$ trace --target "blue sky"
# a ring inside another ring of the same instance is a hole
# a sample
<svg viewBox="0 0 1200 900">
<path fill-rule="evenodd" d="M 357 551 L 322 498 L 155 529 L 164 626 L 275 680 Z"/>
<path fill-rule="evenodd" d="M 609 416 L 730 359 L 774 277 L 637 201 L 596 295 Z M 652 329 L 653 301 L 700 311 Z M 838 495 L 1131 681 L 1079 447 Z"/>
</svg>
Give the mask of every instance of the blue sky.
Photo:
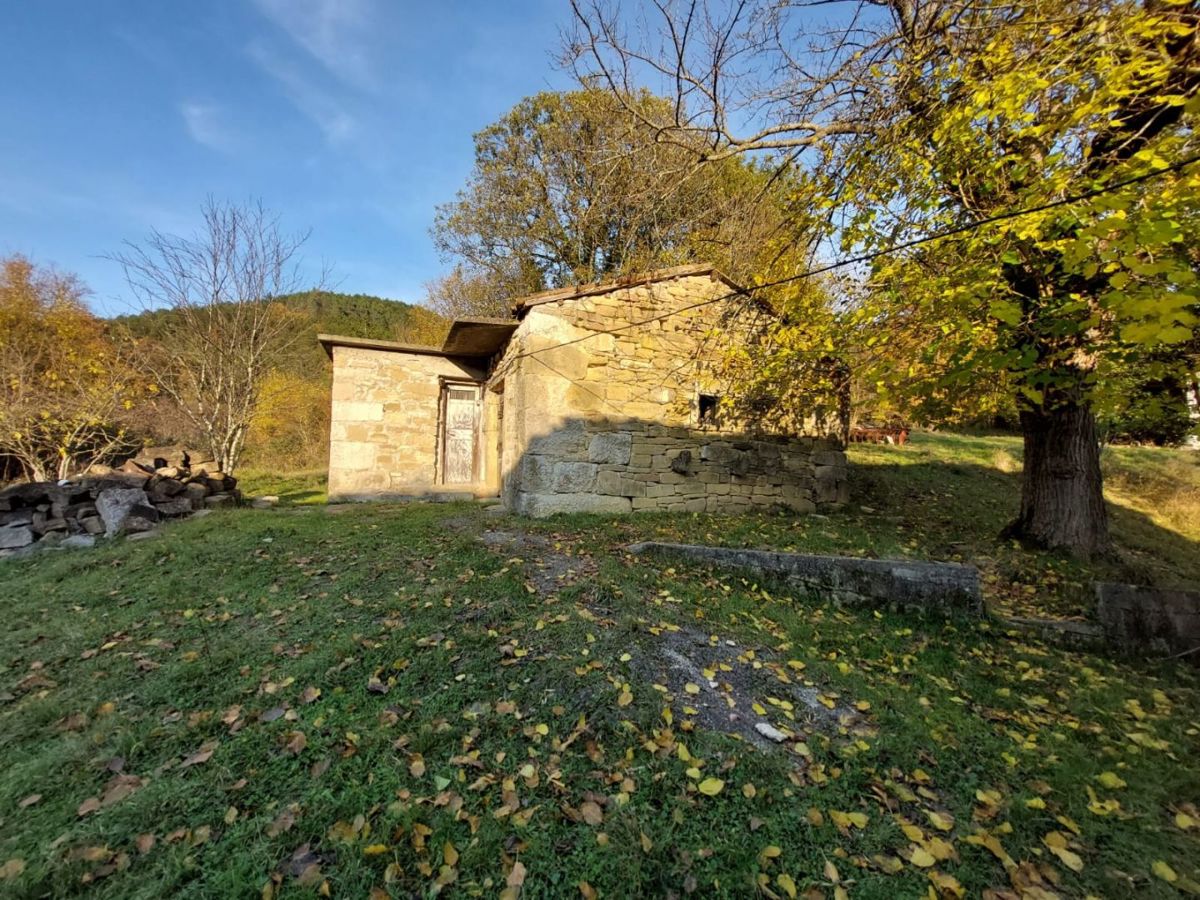
<svg viewBox="0 0 1200 900">
<path fill-rule="evenodd" d="M 135 309 L 117 266 L 103 257 L 154 229 L 190 233 L 205 196 L 236 200 L 261 199 L 291 230 L 313 229 L 304 253 L 314 270 L 332 264 L 337 289 L 419 302 L 425 282 L 445 269 L 427 235 L 436 204 L 451 199 L 470 173 L 473 135 L 531 92 L 570 85 L 552 61 L 570 9 L 560 0 L 211 0 L 205 2 L 38 0 L 6 8 L 0 70 L 0 106 L 5 112 L 0 138 L 0 256 L 15 252 L 80 275 L 92 291 L 91 306 L 106 316 Z"/>
</svg>

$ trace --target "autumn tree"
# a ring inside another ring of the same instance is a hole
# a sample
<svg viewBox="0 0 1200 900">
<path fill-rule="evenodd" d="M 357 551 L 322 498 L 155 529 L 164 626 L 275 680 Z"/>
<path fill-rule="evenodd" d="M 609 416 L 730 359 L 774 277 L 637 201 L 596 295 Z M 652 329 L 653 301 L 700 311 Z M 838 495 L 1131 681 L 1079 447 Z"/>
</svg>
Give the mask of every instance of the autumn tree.
<svg viewBox="0 0 1200 900">
<path fill-rule="evenodd" d="M 507 284 L 505 279 L 483 271 L 468 269 L 464 263 L 458 263 L 446 274 L 433 279 L 425 285 L 425 305 L 447 319 L 475 316 L 480 317 L 508 318 L 511 314 L 510 303 L 512 298 L 523 292 L 519 287 L 513 293 L 513 287 Z"/>
<path fill-rule="evenodd" d="M 94 463 L 103 462 L 130 444 L 122 423 L 137 394 L 138 383 L 118 348 L 108 337 L 103 323 L 82 302 L 86 292 L 76 277 L 37 267 L 25 257 L 13 256 L 0 262 L 0 453 L 14 457 L 32 480 L 63 479 Z"/>
<path fill-rule="evenodd" d="M 263 381 L 248 433 L 246 456 L 247 465 L 262 465 L 271 469 L 308 468 L 323 466 L 328 454 L 330 425 L 330 380 L 325 377 L 308 377 L 294 372 L 272 370 Z"/>
<path fill-rule="evenodd" d="M 696 159 L 710 164 L 737 155 L 766 153 L 828 179 L 829 187 L 813 201 L 827 212 L 826 232 L 843 253 L 876 255 L 862 273 L 866 287 L 843 337 L 882 390 L 954 393 L 987 377 L 1006 387 L 1017 404 L 1026 447 L 1020 511 L 1008 533 L 1036 544 L 1091 556 L 1109 548 L 1094 410 L 1100 372 L 1194 338 L 1197 323 L 1196 274 L 1183 249 L 1195 243 L 1200 167 L 1187 165 L 1197 149 L 1193 131 L 1200 74 L 1195 7 L 1172 0 L 1075 0 L 1022 3 L 894 0 L 846 4 L 843 19 L 818 27 L 811 3 L 655 3 L 656 23 L 629 40 L 613 7 L 575 3 L 576 30 L 566 49 L 583 80 L 603 79 L 617 103 L 647 77 L 678 86 L 667 116 L 625 105 L 667 144 L 702 148 Z M 924 336 L 919 365 L 898 366 L 887 345 Z"/>
<path fill-rule="evenodd" d="M 154 232 L 142 244 L 130 244 L 114 257 L 122 266 L 131 291 L 148 308 L 166 307 L 173 311 L 154 338 L 137 341 L 139 366 L 206 444 L 222 471 L 236 470 L 266 376 L 279 365 L 303 331 L 303 320 L 277 299 L 304 289 L 299 253 L 308 234 L 289 235 L 281 230 L 279 219 L 260 204 L 224 204 L 209 200 L 202 209 L 202 227 L 189 237 Z"/>
<path fill-rule="evenodd" d="M 692 150 L 657 141 L 645 120 L 668 114 L 669 102 L 637 89 L 617 100 L 606 91 L 586 86 L 575 92 L 547 92 L 525 99 L 497 122 L 475 135 L 475 166 L 467 185 L 454 201 L 439 207 L 432 234 L 439 249 L 455 266 L 449 275 L 429 285 L 427 303 L 446 314 L 506 315 L 509 298 L 553 287 L 604 280 L 617 275 L 699 260 L 716 263 L 735 275 L 747 270 L 763 236 L 779 222 L 761 198 L 773 195 L 770 175 L 741 160 L 730 159 L 718 166 L 696 167 Z"/>
</svg>

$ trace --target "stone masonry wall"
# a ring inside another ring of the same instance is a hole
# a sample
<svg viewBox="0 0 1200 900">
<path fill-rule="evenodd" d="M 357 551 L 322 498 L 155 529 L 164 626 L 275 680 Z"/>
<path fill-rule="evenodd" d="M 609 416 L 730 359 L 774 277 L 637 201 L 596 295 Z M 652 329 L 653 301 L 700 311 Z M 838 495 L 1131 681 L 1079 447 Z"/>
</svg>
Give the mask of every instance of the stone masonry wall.
<svg viewBox="0 0 1200 900">
<path fill-rule="evenodd" d="M 699 394 L 724 395 L 728 389 L 721 372 L 724 354 L 760 325 L 759 313 L 742 298 L 723 299 L 730 291 L 728 284 L 706 275 L 693 275 L 535 306 L 529 310 L 492 375 L 492 387 L 503 390 L 504 503 L 509 509 L 536 516 L 562 511 L 618 512 L 645 509 L 728 511 L 780 504 L 803 512 L 847 500 L 845 458 L 835 442 L 821 437 L 772 435 L 756 423 L 732 422 L 727 416 L 703 425 L 698 418 Z"/>
<path fill-rule="evenodd" d="M 539 442 L 523 458 L 515 480 L 520 484 L 510 499 L 510 507 L 521 514 L 544 516 L 559 512 L 590 512 L 669 511 L 736 513 L 759 507 L 781 506 L 804 513 L 845 503 L 848 498 L 845 454 L 832 444 L 818 438 L 744 437 L 634 421 L 599 423 L 576 422 L 555 433 L 552 440 Z"/>
<path fill-rule="evenodd" d="M 512 373 L 523 377 L 564 379 L 572 383 L 562 398 L 571 411 L 590 416 L 631 418 L 671 425 L 695 426 L 698 394 L 724 395 L 727 390 L 721 371 L 724 354 L 763 324 L 762 313 L 743 297 L 720 299 L 731 293 L 730 285 L 706 275 L 693 275 L 616 290 L 601 294 L 531 307 L 496 369 L 498 378 Z M 548 349 L 567 340 L 579 342 Z M 731 422 L 729 430 L 740 430 Z"/>
<path fill-rule="evenodd" d="M 390 495 L 409 496 L 435 492 L 440 377 L 481 380 L 484 374 L 470 365 L 440 356 L 334 346 L 331 433 L 328 493 L 331 499 L 363 499 Z"/>
</svg>

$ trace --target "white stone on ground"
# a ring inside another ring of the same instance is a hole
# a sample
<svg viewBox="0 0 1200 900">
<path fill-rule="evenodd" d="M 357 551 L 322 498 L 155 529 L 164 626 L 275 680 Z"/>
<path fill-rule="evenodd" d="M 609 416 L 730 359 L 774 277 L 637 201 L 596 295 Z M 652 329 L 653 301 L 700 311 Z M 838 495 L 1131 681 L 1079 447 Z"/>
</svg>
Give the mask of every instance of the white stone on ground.
<svg viewBox="0 0 1200 900">
<path fill-rule="evenodd" d="M 766 722 L 759 722 L 755 724 L 755 730 L 764 737 L 777 743 L 783 742 L 787 739 L 787 735 L 770 724 Z"/>
</svg>

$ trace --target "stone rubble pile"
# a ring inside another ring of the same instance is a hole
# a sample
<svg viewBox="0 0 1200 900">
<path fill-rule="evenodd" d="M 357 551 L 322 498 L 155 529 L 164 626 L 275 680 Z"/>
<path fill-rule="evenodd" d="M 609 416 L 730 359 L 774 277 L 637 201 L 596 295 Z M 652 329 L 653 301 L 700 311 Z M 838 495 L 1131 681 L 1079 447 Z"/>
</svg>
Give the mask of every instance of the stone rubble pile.
<svg viewBox="0 0 1200 900">
<path fill-rule="evenodd" d="M 241 497 L 235 477 L 220 472 L 213 462 L 203 459 L 204 455 L 177 448 L 152 448 L 116 469 L 96 465 L 84 476 L 60 483 L 38 482 L 17 484 L 0 491 L 0 557 L 32 549 L 34 545 L 63 544 L 69 546 L 88 546 L 98 537 L 150 531 L 164 520 L 187 516 L 199 511 L 239 504 Z"/>
</svg>

